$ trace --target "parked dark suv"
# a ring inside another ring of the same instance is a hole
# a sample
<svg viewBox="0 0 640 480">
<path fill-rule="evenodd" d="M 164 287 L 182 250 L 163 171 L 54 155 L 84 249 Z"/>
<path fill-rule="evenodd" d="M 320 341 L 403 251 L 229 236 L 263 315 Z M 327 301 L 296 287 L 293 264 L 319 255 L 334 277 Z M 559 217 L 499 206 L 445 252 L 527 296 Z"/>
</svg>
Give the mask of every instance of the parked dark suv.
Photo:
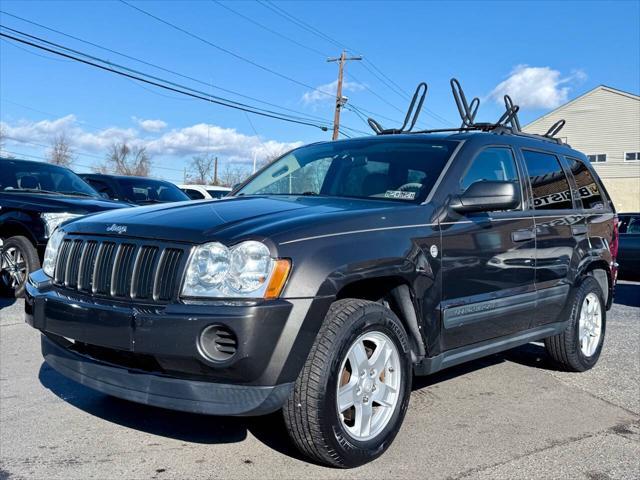
<svg viewBox="0 0 640 480">
<path fill-rule="evenodd" d="M 147 205 L 155 203 L 164 203 L 191 200 L 188 196 L 174 184 L 166 181 L 145 177 L 101 174 L 93 173 L 82 173 L 78 175 L 101 194 L 110 199 L 129 203 L 135 205 Z"/>
<path fill-rule="evenodd" d="M 40 162 L 0 158 L 0 293 L 6 295 L 21 296 L 28 273 L 39 269 L 44 258 L 45 246 L 51 234 L 60 223 L 79 216 L 94 212 L 124 207 L 125 205 L 100 198 L 97 192 L 71 171 L 65 168 Z"/>
<path fill-rule="evenodd" d="M 42 350 L 47 363 L 62 374 L 99 391 L 133 401 L 172 409 L 216 415 L 261 415 L 281 409 L 293 441 L 309 458 L 338 467 L 358 466 L 384 453 L 398 432 L 408 406 L 413 374 L 422 375 L 533 341 L 543 340 L 551 357 L 567 370 L 584 371 L 594 366 L 600 356 L 613 289 L 614 210 L 586 156 L 548 137 L 521 135 L 496 125 L 443 134 L 393 134 L 310 145 L 296 149 L 271 163 L 223 200 L 104 213 L 67 224 L 51 240 L 43 269 L 30 276 L 26 306 L 27 322 L 42 332 Z"/>
</svg>

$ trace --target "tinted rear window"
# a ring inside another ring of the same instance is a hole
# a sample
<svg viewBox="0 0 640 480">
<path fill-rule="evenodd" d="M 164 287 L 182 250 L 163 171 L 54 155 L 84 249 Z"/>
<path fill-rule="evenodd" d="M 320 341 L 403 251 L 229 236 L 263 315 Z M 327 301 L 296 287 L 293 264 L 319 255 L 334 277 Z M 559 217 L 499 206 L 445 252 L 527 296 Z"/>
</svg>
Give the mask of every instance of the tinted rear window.
<svg viewBox="0 0 640 480">
<path fill-rule="evenodd" d="M 584 163 L 577 159 L 567 157 L 569 164 L 577 186 L 579 196 L 585 209 L 605 209 L 605 201 L 598 185 L 589 169 Z"/>
<path fill-rule="evenodd" d="M 572 199 L 568 181 L 560 164 L 558 158 L 554 155 L 535 151 L 523 150 L 523 154 L 527 168 L 533 193 L 534 207 L 537 210 L 548 210 L 569 209 L 573 208 Z"/>
<path fill-rule="evenodd" d="M 120 178 L 116 180 L 123 191 L 126 198 L 130 201 L 141 204 L 180 201 L 189 200 L 189 197 L 176 186 L 170 183 L 162 181 L 150 179 L 128 178 Z"/>
</svg>

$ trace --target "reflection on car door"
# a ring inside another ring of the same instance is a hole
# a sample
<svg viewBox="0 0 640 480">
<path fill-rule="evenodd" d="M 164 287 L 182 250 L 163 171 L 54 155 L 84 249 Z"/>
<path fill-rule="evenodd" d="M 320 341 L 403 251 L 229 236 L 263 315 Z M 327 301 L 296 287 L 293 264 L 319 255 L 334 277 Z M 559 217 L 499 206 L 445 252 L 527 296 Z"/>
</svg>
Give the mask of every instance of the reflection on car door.
<svg viewBox="0 0 640 480">
<path fill-rule="evenodd" d="M 516 209 L 508 211 L 468 214 L 457 220 L 441 223 L 443 288 L 442 293 L 443 349 L 449 349 L 510 334 L 527 328 L 531 311 L 535 306 L 534 265 L 535 245 L 534 224 L 531 212 L 524 211 L 522 205 Z M 460 192 L 475 181 L 490 180 L 520 181 L 512 148 L 494 146 L 483 149 L 471 163 L 460 184 Z"/>
</svg>

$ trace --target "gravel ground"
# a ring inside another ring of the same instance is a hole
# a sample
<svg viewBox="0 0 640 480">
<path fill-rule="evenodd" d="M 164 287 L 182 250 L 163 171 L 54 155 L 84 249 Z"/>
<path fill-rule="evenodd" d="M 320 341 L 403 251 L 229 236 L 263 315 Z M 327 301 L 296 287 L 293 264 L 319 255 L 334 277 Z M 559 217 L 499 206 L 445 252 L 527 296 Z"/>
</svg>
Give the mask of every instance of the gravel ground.
<svg viewBox="0 0 640 480">
<path fill-rule="evenodd" d="M 0 480 L 25 478 L 60 479 L 278 478 L 363 478 L 370 479 L 411 478 L 449 479 L 462 478 L 510 479 L 515 478 L 640 479 L 640 283 L 620 283 L 615 306 L 609 313 L 605 350 L 596 368 L 580 375 L 555 371 L 540 344 L 531 344 L 417 380 L 404 426 L 389 451 L 377 461 L 363 467 L 346 471 L 329 469 L 306 462 L 290 444 L 280 415 L 246 419 L 198 416 L 147 407 L 108 397 L 69 381 L 44 365 L 40 356 L 38 333 L 23 323 L 22 302 L 0 301 Z"/>
</svg>

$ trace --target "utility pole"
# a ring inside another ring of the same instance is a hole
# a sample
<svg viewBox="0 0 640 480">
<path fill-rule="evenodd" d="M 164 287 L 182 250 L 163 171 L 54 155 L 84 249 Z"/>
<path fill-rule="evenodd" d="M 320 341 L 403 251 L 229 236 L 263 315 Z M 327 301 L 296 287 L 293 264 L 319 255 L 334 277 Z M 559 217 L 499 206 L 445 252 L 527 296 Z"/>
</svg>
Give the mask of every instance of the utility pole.
<svg viewBox="0 0 640 480">
<path fill-rule="evenodd" d="M 217 155 L 214 159 L 214 182 L 213 184 L 217 186 L 218 184 L 218 158 Z"/>
<path fill-rule="evenodd" d="M 342 95 L 342 91 L 344 71 L 344 66 L 346 62 L 352 60 L 362 60 L 363 56 L 358 56 L 346 57 L 346 51 L 343 51 L 339 57 L 332 57 L 327 59 L 327 62 L 338 62 L 339 67 L 336 97 L 336 102 L 334 114 L 334 120 L 332 140 L 337 140 L 339 135 L 340 116 L 340 112 L 346 100 Z"/>
</svg>

